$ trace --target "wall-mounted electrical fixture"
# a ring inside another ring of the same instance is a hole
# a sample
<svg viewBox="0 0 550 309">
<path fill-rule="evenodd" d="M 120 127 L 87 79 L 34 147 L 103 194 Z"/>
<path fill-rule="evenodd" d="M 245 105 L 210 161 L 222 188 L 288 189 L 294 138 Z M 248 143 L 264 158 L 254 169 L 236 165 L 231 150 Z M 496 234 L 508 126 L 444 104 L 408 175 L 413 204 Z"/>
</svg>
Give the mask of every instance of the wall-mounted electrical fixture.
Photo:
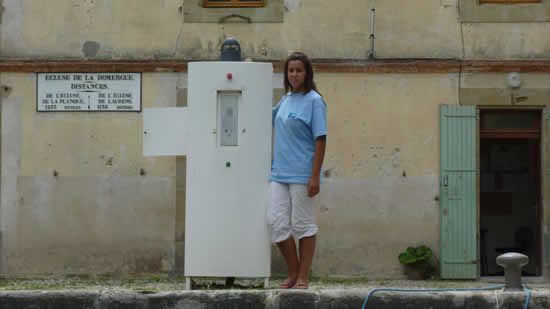
<svg viewBox="0 0 550 309">
<path fill-rule="evenodd" d="M 519 88 L 521 85 L 521 78 L 519 73 L 517 72 L 512 72 L 508 74 L 507 79 L 507 83 L 509 87 L 514 88 Z"/>
<path fill-rule="evenodd" d="M 522 82 L 521 78 L 520 73 L 516 72 L 512 72 L 507 75 L 507 84 L 510 89 L 511 87 L 510 100 L 510 101 L 512 105 L 524 102 L 528 100 L 528 96 L 525 95 L 521 93 L 522 91 L 518 89 L 521 87 Z"/>
</svg>

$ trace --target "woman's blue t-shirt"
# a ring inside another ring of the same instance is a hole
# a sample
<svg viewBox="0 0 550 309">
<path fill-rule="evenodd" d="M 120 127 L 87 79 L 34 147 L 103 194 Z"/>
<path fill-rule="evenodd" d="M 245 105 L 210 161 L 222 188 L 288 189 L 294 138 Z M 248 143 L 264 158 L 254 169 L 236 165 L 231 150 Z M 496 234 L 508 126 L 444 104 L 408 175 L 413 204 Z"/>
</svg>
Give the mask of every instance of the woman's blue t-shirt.
<svg viewBox="0 0 550 309">
<path fill-rule="evenodd" d="M 270 180 L 283 183 L 302 183 L 307 184 L 312 174 L 313 162 L 316 139 L 327 134 L 326 113 L 326 103 L 316 91 L 312 90 L 305 94 L 299 93 L 289 93 L 283 97 L 277 105 L 273 109 L 274 147 L 273 159 Z M 320 177 L 322 183 L 322 172 Z"/>
</svg>

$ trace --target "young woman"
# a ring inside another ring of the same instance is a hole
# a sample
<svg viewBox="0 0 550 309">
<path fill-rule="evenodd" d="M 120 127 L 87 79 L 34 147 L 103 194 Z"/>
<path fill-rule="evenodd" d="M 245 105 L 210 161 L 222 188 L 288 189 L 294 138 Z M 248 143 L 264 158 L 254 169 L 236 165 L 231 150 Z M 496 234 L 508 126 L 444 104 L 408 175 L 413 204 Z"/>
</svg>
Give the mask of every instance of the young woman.
<svg viewBox="0 0 550 309">
<path fill-rule="evenodd" d="M 274 155 L 271 174 L 271 201 L 268 213 L 268 221 L 272 229 L 272 241 L 277 244 L 287 264 L 289 275 L 287 279 L 280 284 L 280 288 L 308 289 L 308 275 L 313 258 L 318 227 L 315 223 L 313 197 L 319 193 L 322 180 L 321 169 L 324 157 L 326 142 L 326 103 L 317 91 L 313 78 L 312 63 L 304 53 L 295 52 L 285 61 L 284 82 L 286 93 L 273 110 L 274 142 Z M 296 249 L 295 239 L 299 240 L 299 256 Z"/>
</svg>

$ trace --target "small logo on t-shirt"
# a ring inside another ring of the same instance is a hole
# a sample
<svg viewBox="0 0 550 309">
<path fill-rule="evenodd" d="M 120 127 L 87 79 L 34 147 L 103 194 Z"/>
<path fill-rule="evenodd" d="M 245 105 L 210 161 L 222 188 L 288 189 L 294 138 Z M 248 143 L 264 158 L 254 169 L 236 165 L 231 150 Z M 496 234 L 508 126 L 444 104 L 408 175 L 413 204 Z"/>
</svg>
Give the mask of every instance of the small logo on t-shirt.
<svg viewBox="0 0 550 309">
<path fill-rule="evenodd" d="M 289 119 L 293 119 L 297 118 L 297 117 L 296 113 L 291 113 L 293 112 L 289 113 L 288 117 Z"/>
</svg>

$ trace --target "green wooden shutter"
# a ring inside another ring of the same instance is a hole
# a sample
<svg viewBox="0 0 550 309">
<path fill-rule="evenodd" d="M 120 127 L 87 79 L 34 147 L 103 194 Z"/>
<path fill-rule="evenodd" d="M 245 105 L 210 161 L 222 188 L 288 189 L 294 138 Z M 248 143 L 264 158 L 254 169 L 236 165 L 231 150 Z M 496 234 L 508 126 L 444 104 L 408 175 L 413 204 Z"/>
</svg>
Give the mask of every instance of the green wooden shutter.
<svg viewBox="0 0 550 309">
<path fill-rule="evenodd" d="M 440 155 L 440 169 L 441 179 L 440 183 L 441 249 L 440 257 L 441 269 L 441 277 L 449 279 L 470 279 L 477 278 L 478 274 L 477 247 L 477 230 L 476 149 L 477 112 L 475 106 L 442 105 L 440 111 L 441 120 L 440 125 L 441 150 Z"/>
</svg>

